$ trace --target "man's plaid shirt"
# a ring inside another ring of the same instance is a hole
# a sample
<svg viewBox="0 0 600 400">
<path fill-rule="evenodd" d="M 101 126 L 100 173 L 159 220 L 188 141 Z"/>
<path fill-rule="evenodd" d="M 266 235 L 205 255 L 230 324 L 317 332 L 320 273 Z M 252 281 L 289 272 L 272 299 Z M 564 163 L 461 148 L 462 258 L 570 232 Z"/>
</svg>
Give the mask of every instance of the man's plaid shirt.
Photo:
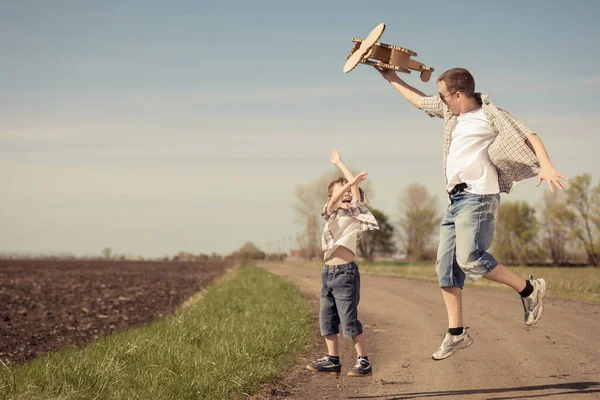
<svg viewBox="0 0 600 400">
<path fill-rule="evenodd" d="M 476 93 L 476 98 L 482 106 L 484 113 L 497 136 L 488 148 L 490 158 L 497 168 L 500 192 L 509 193 L 514 184 L 538 174 L 540 168 L 539 163 L 535 155 L 525 142 L 528 136 L 535 134 L 532 131 L 506 111 L 498 108 L 491 102 L 486 101 L 486 96 Z M 443 172 L 447 185 L 446 166 L 450 145 L 452 127 L 456 124 L 457 115 L 453 115 L 448 106 L 437 96 L 424 96 L 421 100 L 421 107 L 429 116 L 443 118 L 445 126 L 445 136 L 443 158 Z"/>
<path fill-rule="evenodd" d="M 330 227 L 330 225 L 336 218 L 345 217 L 355 217 L 360 223 L 360 228 L 357 234 L 357 245 L 364 231 L 371 230 L 378 230 L 379 228 L 378 224 L 375 218 L 368 208 L 366 204 L 359 200 L 353 199 L 348 210 L 338 209 L 327 215 L 327 207 L 328 203 L 326 203 L 320 215 L 325 219 L 325 224 L 322 237 L 322 250 L 326 253 L 334 247 L 335 243 L 341 239 L 340 237 L 335 237 L 334 233 Z"/>
</svg>

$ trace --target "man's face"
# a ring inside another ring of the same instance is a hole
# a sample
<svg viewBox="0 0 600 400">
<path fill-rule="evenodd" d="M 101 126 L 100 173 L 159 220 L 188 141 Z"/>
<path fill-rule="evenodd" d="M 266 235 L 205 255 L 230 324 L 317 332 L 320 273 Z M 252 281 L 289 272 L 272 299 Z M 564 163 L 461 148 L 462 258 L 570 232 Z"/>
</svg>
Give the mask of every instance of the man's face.
<svg viewBox="0 0 600 400">
<path fill-rule="evenodd" d="M 340 208 L 344 210 L 348 210 L 349 209 L 352 198 L 352 196 L 351 189 L 348 189 L 341 198 L 338 203 L 337 208 Z M 333 192 L 331 193 L 335 193 L 341 189 L 343 185 L 339 184 L 335 184 L 333 188 Z"/>
<path fill-rule="evenodd" d="M 460 109 L 459 107 L 458 92 L 453 93 L 449 91 L 444 81 L 440 81 L 437 85 L 438 85 L 438 89 L 439 95 L 442 101 L 447 105 L 448 105 L 453 114 L 458 114 Z"/>
</svg>

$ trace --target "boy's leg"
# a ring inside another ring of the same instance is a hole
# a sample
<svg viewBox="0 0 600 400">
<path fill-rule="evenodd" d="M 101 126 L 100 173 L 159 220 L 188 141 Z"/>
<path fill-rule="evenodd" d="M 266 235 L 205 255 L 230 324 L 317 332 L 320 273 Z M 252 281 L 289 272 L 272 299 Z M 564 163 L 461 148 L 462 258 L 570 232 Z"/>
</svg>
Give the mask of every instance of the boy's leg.
<svg viewBox="0 0 600 400">
<path fill-rule="evenodd" d="M 352 338 L 358 355 L 356 365 L 348 372 L 348 376 L 359 377 L 372 375 L 372 368 L 367 356 L 365 345 L 365 341 L 363 333 L 362 324 L 358 318 L 358 304 L 360 300 L 360 275 L 357 264 L 353 262 L 339 270 L 334 279 L 332 287 L 341 322 L 343 335 Z"/>
<path fill-rule="evenodd" d="M 328 355 L 330 356 L 334 356 L 339 357 L 339 345 L 338 336 L 337 334 L 334 334 L 330 335 L 324 336 L 326 343 L 326 344 L 328 351 Z"/>
<path fill-rule="evenodd" d="M 322 270 L 322 284 L 320 300 L 320 316 L 319 320 L 321 333 L 324 336 L 328 350 L 328 355 L 313 362 L 308 364 L 306 368 L 312 371 L 319 372 L 324 372 L 330 374 L 339 375 L 341 371 L 341 365 L 339 361 L 339 355 L 337 334 L 339 333 L 339 327 L 340 321 L 335 301 L 330 285 L 331 272 L 327 266 Z"/>
<path fill-rule="evenodd" d="M 355 349 L 358 357 L 366 357 L 367 355 L 364 336 L 363 334 L 360 334 L 352 338 L 353 340 Z"/>
</svg>

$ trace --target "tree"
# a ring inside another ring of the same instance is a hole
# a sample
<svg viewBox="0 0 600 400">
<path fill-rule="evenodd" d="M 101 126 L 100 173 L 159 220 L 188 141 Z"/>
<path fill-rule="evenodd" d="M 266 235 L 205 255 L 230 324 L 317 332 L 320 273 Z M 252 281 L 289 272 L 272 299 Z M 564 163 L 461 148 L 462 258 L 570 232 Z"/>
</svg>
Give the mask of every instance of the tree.
<svg viewBox="0 0 600 400">
<path fill-rule="evenodd" d="M 247 241 L 236 251 L 232 253 L 229 257 L 230 257 L 244 261 L 255 260 L 263 260 L 266 258 L 266 254 L 257 247 L 253 242 Z"/>
<path fill-rule="evenodd" d="M 493 253 L 505 263 L 514 265 L 517 264 L 526 264 L 535 261 L 539 261 L 541 250 L 536 243 L 536 238 L 539 227 L 535 215 L 535 210 L 526 201 L 508 201 L 501 204 L 498 214 L 498 219 L 496 227 L 494 247 Z"/>
<path fill-rule="evenodd" d="M 330 182 L 342 176 L 339 170 L 335 169 L 322 175 L 318 178 L 304 185 L 297 185 L 296 190 L 296 201 L 293 205 L 296 217 L 295 222 L 302 227 L 297 236 L 298 245 L 303 258 L 310 259 L 320 259 L 322 255 L 321 248 L 321 237 L 324 225 L 324 221 L 320 214 L 328 199 L 328 194 L 327 189 Z M 372 198 L 372 194 L 370 190 L 370 182 L 362 182 L 363 191 L 369 192 L 369 197 Z"/>
<path fill-rule="evenodd" d="M 103 258 L 108 259 L 112 258 L 111 257 L 112 252 L 111 248 L 107 247 L 106 247 L 102 249 L 102 254 Z"/>
<path fill-rule="evenodd" d="M 436 242 L 432 239 L 438 230 L 441 219 L 438 210 L 437 198 L 431 195 L 424 185 L 417 183 L 412 183 L 402 193 L 399 200 L 399 206 L 401 214 L 399 226 L 399 236 L 406 250 L 408 260 L 413 261 L 430 260 L 435 258 L 435 247 L 431 244 Z"/>
<path fill-rule="evenodd" d="M 567 202 L 574 212 L 576 216 L 576 222 L 572 233 L 580 240 L 584 247 L 586 252 L 589 264 L 596 266 L 600 265 L 600 182 L 596 187 L 592 188 L 592 179 L 590 174 L 586 173 L 575 177 L 570 180 L 567 190 L 568 197 Z"/>
<path fill-rule="evenodd" d="M 396 250 L 396 246 L 394 242 L 394 227 L 390 222 L 388 216 L 378 209 L 370 208 L 370 211 L 378 222 L 379 230 L 364 232 L 358 247 L 361 256 L 370 261 L 372 261 L 376 255 L 386 255 L 393 254 Z"/>
<path fill-rule="evenodd" d="M 541 209 L 540 224 L 542 229 L 541 238 L 542 245 L 546 253 L 549 257 L 553 265 L 564 265 L 568 263 L 569 259 L 568 246 L 575 223 L 575 214 L 568 206 L 565 192 L 552 193 L 544 189 Z"/>
</svg>

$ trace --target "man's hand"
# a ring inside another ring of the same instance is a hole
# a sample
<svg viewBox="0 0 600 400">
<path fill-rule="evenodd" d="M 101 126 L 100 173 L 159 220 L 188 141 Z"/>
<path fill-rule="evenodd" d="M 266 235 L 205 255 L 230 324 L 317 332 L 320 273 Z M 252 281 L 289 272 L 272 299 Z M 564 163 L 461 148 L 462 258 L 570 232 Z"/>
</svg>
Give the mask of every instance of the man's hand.
<svg viewBox="0 0 600 400">
<path fill-rule="evenodd" d="M 383 78 L 390 82 L 398 81 L 400 79 L 399 78 L 394 70 L 381 68 L 381 67 L 374 66 L 375 69 L 381 74 Z"/>
<path fill-rule="evenodd" d="M 367 171 L 364 171 L 362 172 L 354 177 L 354 178 L 351 182 L 352 185 L 356 185 L 361 182 L 367 179 L 368 173 Z"/>
<path fill-rule="evenodd" d="M 340 154 L 339 154 L 338 150 L 335 149 L 330 152 L 330 161 L 335 165 L 337 165 L 341 160 Z"/>
<path fill-rule="evenodd" d="M 555 191 L 552 184 L 554 184 L 559 190 L 563 190 L 565 187 L 565 183 L 561 182 L 560 178 L 568 182 L 568 179 L 558 172 L 554 167 L 550 165 L 551 166 L 546 166 L 541 168 L 536 185 L 537 188 L 541 184 L 543 180 L 547 180 L 546 181 L 551 192 Z"/>
</svg>

